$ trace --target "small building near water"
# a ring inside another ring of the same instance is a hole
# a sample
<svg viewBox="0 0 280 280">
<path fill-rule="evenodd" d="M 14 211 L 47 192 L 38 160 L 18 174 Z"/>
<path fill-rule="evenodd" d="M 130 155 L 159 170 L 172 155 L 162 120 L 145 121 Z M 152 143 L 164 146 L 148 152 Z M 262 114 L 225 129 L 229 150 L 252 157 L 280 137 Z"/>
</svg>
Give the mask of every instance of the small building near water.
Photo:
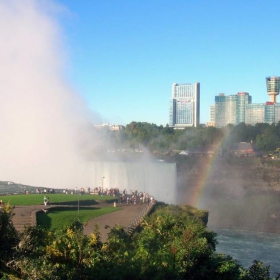
<svg viewBox="0 0 280 280">
<path fill-rule="evenodd" d="M 230 155 L 243 156 L 251 156 L 255 155 L 255 151 L 252 144 L 250 143 L 245 142 L 241 142 L 239 143 L 235 143 L 230 146 L 228 152 Z"/>
</svg>

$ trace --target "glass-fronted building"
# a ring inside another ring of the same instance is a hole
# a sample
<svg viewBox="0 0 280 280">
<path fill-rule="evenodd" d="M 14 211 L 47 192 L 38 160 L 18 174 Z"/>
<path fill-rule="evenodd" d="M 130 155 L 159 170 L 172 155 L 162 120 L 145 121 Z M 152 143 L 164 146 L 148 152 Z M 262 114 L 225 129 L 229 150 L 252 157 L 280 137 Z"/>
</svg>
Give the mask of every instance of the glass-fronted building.
<svg viewBox="0 0 280 280">
<path fill-rule="evenodd" d="M 248 93 L 244 92 L 240 92 L 235 95 L 225 96 L 225 94 L 219 94 L 219 96 L 215 96 L 215 110 L 211 106 L 210 111 L 210 124 L 214 123 L 218 127 L 222 127 L 231 124 L 235 125 L 244 122 L 250 125 L 254 125 L 258 123 L 266 123 L 271 124 L 280 122 L 280 104 L 277 103 L 277 96 L 279 95 L 280 87 L 280 77 L 276 76 L 270 76 L 266 78 L 267 93 L 270 97 L 270 101 L 265 103 L 252 103 L 252 97 Z M 215 121 L 213 121 L 211 113 L 215 112 Z"/>
<path fill-rule="evenodd" d="M 280 77 L 274 76 L 273 76 L 266 77 L 267 94 L 270 96 L 270 102 L 262 103 L 250 104 L 246 105 L 246 124 L 254 125 L 258 123 L 269 123 L 267 124 L 278 123 L 280 120 L 280 104 L 276 103 L 277 99 L 277 95 L 279 94 L 280 81 Z"/>
<path fill-rule="evenodd" d="M 227 119 L 226 99 L 226 96 L 222 93 L 218 95 L 220 96 L 215 96 L 215 125 L 218 127 L 222 127 L 227 125 L 228 124 Z"/>
<path fill-rule="evenodd" d="M 251 103 L 253 104 L 248 104 L 246 107 L 246 119 L 245 123 L 247 124 L 254 125 L 258 123 L 264 123 L 265 121 L 265 103 Z"/>
<path fill-rule="evenodd" d="M 235 125 L 242 122 L 245 122 L 245 114 L 246 105 L 251 103 L 252 101 L 252 97 L 246 92 L 240 92 L 235 95 L 226 96 L 222 93 L 218 95 L 220 96 L 215 96 L 215 123 L 217 127 L 222 127 L 231 124 Z"/>
<path fill-rule="evenodd" d="M 174 83 L 172 86 L 172 96 L 170 100 L 169 121 L 169 126 L 177 128 L 181 128 L 193 126 L 196 127 L 199 125 L 200 109 L 200 83 L 189 84 L 191 83 L 183 84 L 178 84 Z"/>
<path fill-rule="evenodd" d="M 267 103 L 262 103 L 248 104 L 246 107 L 246 124 L 255 125 L 258 123 L 269 123 L 267 124 L 278 123 L 280 120 L 280 104 L 272 102 L 265 102 Z"/>
</svg>

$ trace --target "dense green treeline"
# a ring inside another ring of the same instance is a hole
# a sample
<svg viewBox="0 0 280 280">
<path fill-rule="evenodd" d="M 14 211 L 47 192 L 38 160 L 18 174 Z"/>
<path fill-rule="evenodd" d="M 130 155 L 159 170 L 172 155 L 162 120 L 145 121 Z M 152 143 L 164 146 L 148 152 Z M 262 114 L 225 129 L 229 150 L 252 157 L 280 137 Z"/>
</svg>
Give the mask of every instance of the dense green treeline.
<svg viewBox="0 0 280 280">
<path fill-rule="evenodd" d="M 86 279 L 185 279 L 200 280 L 204 279 L 227 280 L 266 280 L 270 279 L 269 267 L 258 261 L 253 261 L 251 267 L 247 269 L 242 267 L 240 263 L 229 256 L 215 252 L 217 242 L 215 233 L 207 230 L 205 223 L 205 213 L 189 206 L 168 206 L 159 204 L 151 215 L 144 220 L 132 237 L 128 236 L 122 227 L 117 226 L 111 229 L 107 242 L 101 243 L 98 227 L 89 237 L 83 234 L 83 227 L 77 220 L 62 230 L 51 231 L 38 227 L 28 227 L 21 235 L 14 230 L 11 220 L 12 210 L 8 205 L 0 210 L 0 254 L 1 258 L 0 267 L 0 279 L 54 279 L 58 280 Z"/>
<path fill-rule="evenodd" d="M 177 150 L 186 150 L 193 147 L 202 147 L 206 148 L 217 144 L 224 140 L 223 144 L 225 147 L 237 142 L 252 142 L 258 150 L 267 152 L 276 150 L 280 145 L 280 124 L 271 124 L 261 123 L 254 126 L 248 125 L 241 123 L 235 126 L 229 125 L 223 128 L 207 127 L 191 127 L 183 129 L 174 129 L 167 126 L 165 127 L 143 122 L 132 122 L 126 126 L 124 130 L 116 131 L 108 131 L 111 140 L 110 145 L 111 149 L 127 148 L 137 149 L 145 147 L 151 151 L 154 150 L 160 151 Z"/>
</svg>

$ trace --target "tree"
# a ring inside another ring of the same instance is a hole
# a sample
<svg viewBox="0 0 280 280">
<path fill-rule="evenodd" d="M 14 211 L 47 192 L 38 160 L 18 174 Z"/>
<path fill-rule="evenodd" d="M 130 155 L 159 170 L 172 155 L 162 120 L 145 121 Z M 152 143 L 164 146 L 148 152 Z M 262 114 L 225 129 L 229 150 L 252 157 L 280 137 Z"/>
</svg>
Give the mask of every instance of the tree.
<svg viewBox="0 0 280 280">
<path fill-rule="evenodd" d="M 16 231 L 12 222 L 13 212 L 11 207 L 9 203 L 6 204 L 1 206 L 0 211 L 0 257 L 1 255 L 0 264 L 0 275 L 7 271 L 8 269 L 6 264 L 11 260 L 14 252 L 14 247 L 17 245 L 19 238 L 17 231 Z M 2 200 L 1 203 L 2 204 Z"/>
<path fill-rule="evenodd" d="M 274 151 L 280 144 L 279 139 L 277 135 L 277 131 L 275 126 L 273 125 L 266 127 L 261 134 L 258 134 L 256 138 L 256 145 L 258 149 L 266 151 Z"/>
<path fill-rule="evenodd" d="M 188 206 L 171 206 L 159 204 L 151 215 L 144 220 L 132 237 L 127 234 L 123 227 L 119 226 L 112 228 L 105 243 L 101 243 L 98 226 L 90 236 L 85 236 L 82 231 L 83 225 L 76 221 L 61 230 L 52 232 L 36 227 L 28 227 L 22 235 L 13 258 L 9 260 L 10 266 L 6 266 L 6 272 L 12 273 L 20 279 L 54 279 L 58 280 L 67 279 L 152 279 L 231 280 L 269 280 L 269 266 L 265 267 L 261 261 L 254 261 L 249 269 L 243 269 L 239 262 L 226 255 L 215 253 L 216 242 L 216 234 L 206 229 L 207 217 L 207 212 Z M 9 231 L 7 226 L 5 231 Z"/>
<path fill-rule="evenodd" d="M 254 260 L 252 264 L 247 271 L 246 269 L 243 275 L 242 280 L 271 280 L 270 275 L 269 266 L 264 266 L 263 262 L 256 260 Z"/>
</svg>

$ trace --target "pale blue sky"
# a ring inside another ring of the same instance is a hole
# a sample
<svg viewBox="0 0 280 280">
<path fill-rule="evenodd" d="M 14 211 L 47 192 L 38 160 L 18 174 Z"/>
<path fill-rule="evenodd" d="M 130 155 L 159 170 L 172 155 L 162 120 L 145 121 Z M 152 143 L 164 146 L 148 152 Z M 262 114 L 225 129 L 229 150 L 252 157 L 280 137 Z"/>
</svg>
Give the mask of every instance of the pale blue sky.
<svg viewBox="0 0 280 280">
<path fill-rule="evenodd" d="M 104 122 L 123 125 L 136 121 L 167 125 L 169 115 L 169 104 L 172 83 L 201 83 L 201 123 L 209 121 L 209 106 L 214 103 L 214 98 L 218 93 L 235 94 L 239 91 L 247 91 L 252 95 L 254 103 L 269 101 L 266 91 L 265 76 L 280 75 L 280 40 L 279 36 L 280 16 L 280 1 L 250 0 L 246 1 L 190 0 L 166 1 L 168 0 L 138 1 L 119 0 L 111 1 L 83 0 L 55 0 L 67 8 L 68 12 L 63 14 L 59 19 L 64 35 L 64 39 L 70 62 L 69 77 L 79 94 L 84 97 L 90 109 L 101 115 Z"/>
</svg>

